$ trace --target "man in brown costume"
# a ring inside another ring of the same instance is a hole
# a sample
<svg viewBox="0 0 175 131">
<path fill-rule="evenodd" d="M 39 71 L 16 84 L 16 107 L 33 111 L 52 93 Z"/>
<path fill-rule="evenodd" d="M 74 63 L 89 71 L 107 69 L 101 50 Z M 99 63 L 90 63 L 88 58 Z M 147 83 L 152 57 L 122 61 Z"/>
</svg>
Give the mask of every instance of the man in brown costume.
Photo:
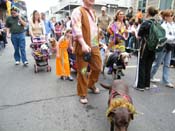
<svg viewBox="0 0 175 131">
<path fill-rule="evenodd" d="M 96 87 L 95 88 L 95 84 L 98 80 L 99 75 L 101 71 L 101 68 L 102 64 L 99 50 L 98 33 L 98 28 L 96 22 L 96 18 L 95 13 L 92 7 L 93 7 L 95 0 L 83 0 L 83 5 L 73 10 L 71 18 L 72 22 L 72 26 L 73 32 L 75 52 L 76 56 L 77 68 L 77 88 L 78 96 L 80 96 L 80 101 L 83 105 L 84 104 L 88 103 L 87 96 L 87 89 L 91 89 L 93 93 L 97 94 L 101 91 Z M 86 72 L 87 74 L 87 68 L 89 64 L 90 69 L 90 73 L 87 78 Z"/>
</svg>

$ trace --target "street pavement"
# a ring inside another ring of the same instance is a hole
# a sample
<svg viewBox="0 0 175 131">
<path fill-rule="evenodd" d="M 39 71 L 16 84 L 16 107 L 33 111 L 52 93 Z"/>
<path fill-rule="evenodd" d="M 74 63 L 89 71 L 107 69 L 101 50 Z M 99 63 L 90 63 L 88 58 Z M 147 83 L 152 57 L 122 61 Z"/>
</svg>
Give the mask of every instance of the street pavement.
<svg viewBox="0 0 175 131">
<path fill-rule="evenodd" d="M 31 49 L 29 48 L 30 42 L 30 38 L 27 38 L 27 55 L 29 62 L 28 67 L 24 67 L 21 63 L 19 66 L 14 65 L 13 54 L 13 48 L 10 41 L 9 42 L 7 48 L 0 53 L 0 131 L 110 131 L 110 125 L 105 115 L 107 107 L 108 95 L 108 91 L 102 88 L 97 84 L 101 91 L 101 94 L 96 95 L 89 92 L 88 97 L 89 104 L 83 105 L 79 103 L 79 98 L 76 94 L 76 79 L 73 82 L 60 80 L 55 74 L 55 60 L 53 57 L 49 62 L 52 68 L 52 72 L 41 71 L 35 74 L 33 66 L 35 62 L 31 54 Z M 175 89 L 168 88 L 161 84 L 157 84 L 158 88 L 153 88 L 149 91 L 141 92 L 136 90 L 131 87 L 134 83 L 136 71 L 136 57 L 132 56 L 129 63 L 129 67 L 124 71 L 125 75 L 122 79 L 126 81 L 130 88 L 130 93 L 136 108 L 139 114 L 135 115 L 129 126 L 129 131 L 175 131 L 175 114 L 172 113 L 175 108 Z M 98 82 L 105 82 L 109 84 L 113 81 L 109 74 L 105 80 L 101 74 Z M 171 81 L 175 83 L 175 68 L 170 68 L 170 75 Z M 162 72 L 162 66 L 155 77 L 161 78 Z M 72 74 L 75 79 L 75 74 L 73 71 Z"/>
</svg>

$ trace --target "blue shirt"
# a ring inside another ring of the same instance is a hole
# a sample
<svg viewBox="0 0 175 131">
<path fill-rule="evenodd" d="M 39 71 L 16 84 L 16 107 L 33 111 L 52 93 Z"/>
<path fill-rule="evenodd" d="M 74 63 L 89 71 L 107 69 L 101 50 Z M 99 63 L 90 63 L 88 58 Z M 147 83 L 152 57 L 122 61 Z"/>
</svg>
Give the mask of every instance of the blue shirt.
<svg viewBox="0 0 175 131">
<path fill-rule="evenodd" d="M 46 36 L 47 34 L 48 36 L 49 32 L 50 34 L 53 29 L 53 27 L 50 21 L 46 20 L 44 20 L 45 29 L 46 31 Z"/>
</svg>

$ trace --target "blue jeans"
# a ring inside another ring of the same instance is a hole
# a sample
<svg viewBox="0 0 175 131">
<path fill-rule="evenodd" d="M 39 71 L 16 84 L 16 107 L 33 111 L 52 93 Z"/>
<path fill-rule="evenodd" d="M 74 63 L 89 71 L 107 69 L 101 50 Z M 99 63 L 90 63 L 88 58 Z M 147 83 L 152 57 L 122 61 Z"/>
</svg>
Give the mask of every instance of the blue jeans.
<svg viewBox="0 0 175 131">
<path fill-rule="evenodd" d="M 102 47 L 102 49 L 100 49 L 100 53 L 102 61 L 102 64 L 104 64 L 104 56 L 105 58 L 104 54 L 105 56 L 105 51 Z"/>
<path fill-rule="evenodd" d="M 156 55 L 156 58 L 153 64 L 151 72 L 151 78 L 153 78 L 162 62 L 163 62 L 163 71 L 162 78 L 162 82 L 166 84 L 170 83 L 169 78 L 169 68 L 171 57 L 171 55 L 172 51 L 168 51 L 165 49 L 163 49 L 160 53 L 159 51 Z"/>
<path fill-rule="evenodd" d="M 20 59 L 21 57 L 23 64 L 26 60 L 27 62 L 26 56 L 25 45 L 26 47 L 25 34 L 23 33 L 20 33 L 16 34 L 12 34 L 11 36 L 11 40 L 14 47 L 15 53 L 14 51 L 14 55 L 15 61 L 20 61 Z"/>
<path fill-rule="evenodd" d="M 131 36 L 129 39 L 127 48 L 128 47 L 133 48 L 133 44 L 135 39 L 135 36 Z"/>
</svg>

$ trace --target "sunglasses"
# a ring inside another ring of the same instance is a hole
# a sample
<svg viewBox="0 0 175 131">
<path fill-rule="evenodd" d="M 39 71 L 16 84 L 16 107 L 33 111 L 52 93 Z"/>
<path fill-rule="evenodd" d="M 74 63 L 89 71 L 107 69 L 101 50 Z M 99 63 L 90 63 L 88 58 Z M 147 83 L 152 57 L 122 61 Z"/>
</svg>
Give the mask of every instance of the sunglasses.
<svg viewBox="0 0 175 131">
<path fill-rule="evenodd" d="M 168 15 L 167 17 L 173 17 L 175 15 L 170 14 L 172 15 Z"/>
</svg>

